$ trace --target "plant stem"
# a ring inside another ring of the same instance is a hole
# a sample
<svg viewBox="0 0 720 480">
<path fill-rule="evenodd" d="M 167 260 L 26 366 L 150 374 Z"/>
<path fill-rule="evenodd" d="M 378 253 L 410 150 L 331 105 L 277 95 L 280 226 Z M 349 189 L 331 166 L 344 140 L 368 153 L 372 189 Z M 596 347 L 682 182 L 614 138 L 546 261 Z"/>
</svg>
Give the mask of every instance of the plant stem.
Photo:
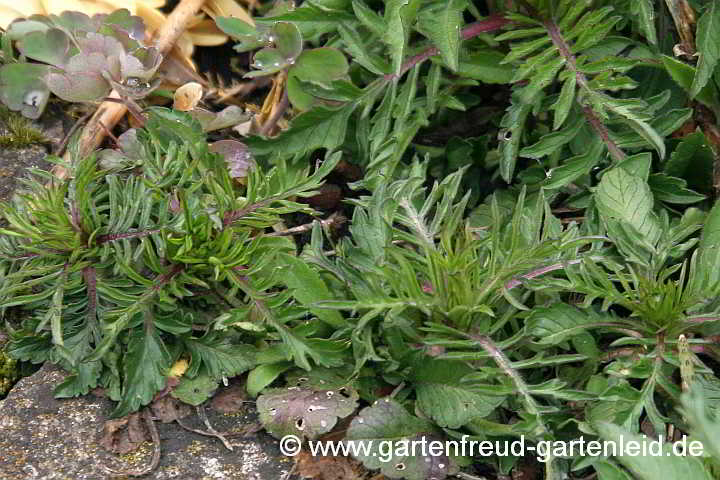
<svg viewBox="0 0 720 480">
<path fill-rule="evenodd" d="M 462 40 L 467 40 L 475 37 L 483 33 L 498 30 L 509 23 L 510 21 L 498 15 L 494 15 L 484 20 L 466 26 L 461 32 L 461 36 Z M 434 56 L 439 54 L 438 47 L 432 46 L 405 61 L 402 65 L 399 74 L 388 74 L 384 76 L 385 81 L 392 81 L 400 78 L 409 70 L 418 64 Z"/>
<path fill-rule="evenodd" d="M 546 433 L 547 430 L 543 423 L 538 405 L 532 395 L 527 385 L 519 372 L 512 367 L 512 363 L 502 351 L 495 344 L 487 335 L 474 335 L 470 337 L 479 344 L 490 356 L 504 373 L 510 378 L 523 399 L 529 412 L 536 416 L 539 425 Z"/>
<path fill-rule="evenodd" d="M 287 87 L 284 87 L 282 97 L 280 102 L 275 106 L 270 117 L 262 126 L 259 132 L 260 135 L 266 136 L 270 134 L 279 121 L 283 116 L 287 109 L 289 105 L 289 100 Z"/>
<path fill-rule="evenodd" d="M 553 43 L 561 54 L 565 59 L 567 65 L 575 75 L 577 85 L 588 91 L 592 91 L 589 87 L 587 78 L 582 72 L 578 70 L 576 59 L 571 50 L 554 21 L 547 19 L 544 23 Z M 582 105 L 583 112 L 591 126 L 606 145 L 612 157 L 618 162 L 626 158 L 625 154 L 610 137 L 607 129 L 594 110 L 588 105 Z"/>
</svg>

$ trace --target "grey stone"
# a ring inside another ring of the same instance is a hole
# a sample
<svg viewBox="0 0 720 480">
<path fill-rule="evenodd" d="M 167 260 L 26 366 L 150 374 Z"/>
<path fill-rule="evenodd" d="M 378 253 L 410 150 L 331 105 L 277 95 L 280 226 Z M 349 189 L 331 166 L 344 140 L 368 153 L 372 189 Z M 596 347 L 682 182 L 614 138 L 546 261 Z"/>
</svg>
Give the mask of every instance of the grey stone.
<svg viewBox="0 0 720 480">
<path fill-rule="evenodd" d="M 150 442 L 143 443 L 139 449 L 126 455 L 118 456 L 106 452 L 99 444 L 104 423 L 113 407 L 113 402 L 102 396 L 89 395 L 68 399 L 55 399 L 51 391 L 65 376 L 65 372 L 47 363 L 36 373 L 21 380 L 0 404 L 0 480 L 98 480 L 110 478 L 127 478 L 110 476 L 102 466 L 107 466 L 116 470 L 135 470 L 149 464 L 153 448 Z M 175 422 L 164 424 L 156 422 L 161 442 L 162 453 L 159 467 L 142 479 L 177 480 L 277 480 L 283 478 L 292 467 L 292 461 L 280 454 L 275 440 L 264 433 L 229 438 L 233 451 L 227 450 L 217 438 L 204 436 L 185 430 Z M 223 414 L 207 408 L 208 418 L 217 431 L 237 431 L 254 421 L 254 413 L 250 403 L 245 409 L 235 414 Z M 182 422 L 200 429 L 206 429 L 194 415 L 185 418 Z"/>
<path fill-rule="evenodd" d="M 74 121 L 63 112 L 55 109 L 48 109 L 38 121 L 33 122 L 33 126 L 41 131 L 49 143 L 45 145 L 35 145 L 20 149 L 0 147 L 0 201 L 6 201 L 10 199 L 17 186 L 17 178 L 28 176 L 28 169 L 33 168 L 49 170 L 51 165 L 46 159 L 49 150 L 55 150 L 60 144 L 71 127 Z M 9 133 L 0 120 L 0 135 Z"/>
</svg>

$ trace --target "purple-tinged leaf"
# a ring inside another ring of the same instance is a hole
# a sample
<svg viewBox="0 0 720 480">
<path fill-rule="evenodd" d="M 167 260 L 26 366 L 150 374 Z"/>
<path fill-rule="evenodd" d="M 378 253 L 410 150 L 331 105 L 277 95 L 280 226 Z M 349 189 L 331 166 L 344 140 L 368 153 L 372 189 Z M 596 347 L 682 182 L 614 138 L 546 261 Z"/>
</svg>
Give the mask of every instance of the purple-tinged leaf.
<svg viewBox="0 0 720 480">
<path fill-rule="evenodd" d="M 78 32 L 96 32 L 99 26 L 99 23 L 94 22 L 89 16 L 83 13 L 75 11 L 65 11 L 58 15 L 49 15 L 48 17 L 51 23 L 72 36 L 75 37 Z"/>
<path fill-rule="evenodd" d="M 110 86 L 102 73 L 108 71 L 108 60 L 99 53 L 93 53 L 89 55 L 77 55 L 69 61 L 65 72 L 47 74 L 46 81 L 49 89 L 57 96 L 67 101 L 77 102 L 98 101 L 107 95 L 110 91 Z"/>
<path fill-rule="evenodd" d="M 98 53 L 106 57 L 119 56 L 123 55 L 125 51 L 121 43 L 113 37 L 96 33 L 88 33 L 85 37 L 77 40 L 83 55 L 88 55 L 94 53 Z"/>
<path fill-rule="evenodd" d="M 247 176 L 247 172 L 254 166 L 254 160 L 251 153 L 248 148 L 244 143 L 234 140 L 221 140 L 210 145 L 209 148 L 211 152 L 219 154 L 223 157 L 228 167 L 230 173 L 230 177 L 235 178 L 243 178 Z"/>
<path fill-rule="evenodd" d="M 130 11 L 126 9 L 119 9 L 107 15 L 103 14 L 98 14 L 93 17 L 93 21 L 99 21 L 105 26 L 115 31 L 120 32 L 138 42 L 143 42 L 145 38 L 145 26 L 142 18 L 137 16 L 131 15 Z"/>
<path fill-rule="evenodd" d="M 432 442 L 437 441 L 444 445 L 436 427 L 429 421 L 412 415 L 398 402 L 390 398 L 377 400 L 373 405 L 362 410 L 352 421 L 346 435 L 346 441 L 363 442 L 370 446 L 369 451 L 356 451 L 353 455 L 360 460 L 370 469 L 380 469 L 383 475 L 389 478 L 403 478 L 413 480 L 423 480 L 430 479 L 441 480 L 457 472 L 457 466 L 448 454 L 453 452 L 438 452 L 433 448 L 415 448 L 423 443 L 427 446 Z"/>
<path fill-rule="evenodd" d="M 315 390 L 296 387 L 290 387 L 283 389 L 269 389 L 257 399 L 257 407 L 260 419 L 267 431 L 277 438 L 287 435 L 296 435 L 300 437 L 315 438 L 320 435 L 329 432 L 335 426 L 337 419 L 349 416 L 357 407 L 358 393 L 347 389 L 331 390 Z"/>
</svg>

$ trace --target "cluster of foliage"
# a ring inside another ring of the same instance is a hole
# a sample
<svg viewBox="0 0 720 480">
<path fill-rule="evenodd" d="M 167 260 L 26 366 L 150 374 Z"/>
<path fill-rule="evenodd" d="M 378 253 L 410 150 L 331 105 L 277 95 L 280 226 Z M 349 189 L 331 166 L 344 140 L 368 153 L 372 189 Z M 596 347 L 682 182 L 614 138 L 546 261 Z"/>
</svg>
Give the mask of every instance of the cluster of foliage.
<svg viewBox="0 0 720 480">
<path fill-rule="evenodd" d="M 37 119 L 44 110 L 51 92 L 65 101 L 86 102 L 102 100 L 113 88 L 126 98 L 141 98 L 151 92 L 157 82 L 149 83 L 163 60 L 155 48 L 142 46 L 146 28 L 141 18 L 132 15 L 126 10 L 119 10 L 110 15 L 98 14 L 91 18 L 81 12 L 65 12 L 60 15 L 36 15 L 13 22 L 2 38 L 2 65 L 0 69 L 0 101 L 12 110 L 19 111 L 28 118 Z M 18 59 L 15 55 L 12 42 L 22 55 Z M 41 63 L 30 63 L 29 59 Z"/>
<path fill-rule="evenodd" d="M 190 404 L 205 401 L 224 378 L 248 371 L 247 390 L 256 397 L 262 423 L 271 434 L 318 438 L 361 407 L 345 434 L 348 440 L 454 439 L 467 435 L 476 440 L 525 438 L 529 441 L 652 436 L 688 431 L 705 444 L 706 457 L 587 457 L 554 455 L 543 466 L 545 479 L 575 478 L 595 474 L 601 479 L 710 478 L 719 469 L 720 329 L 720 204 L 713 206 L 714 174 L 720 147 L 715 113 L 720 113 L 720 1 L 688 2 L 684 8 L 697 11 L 696 56 L 674 57 L 678 13 L 650 0 L 475 2 L 464 0 L 308 0 L 298 7 L 279 2 L 252 26 L 232 18 L 217 19 L 218 27 L 239 41 L 239 51 L 257 50 L 249 76 L 282 75 L 295 116 L 287 129 L 274 137 L 252 136 L 245 140 L 256 161 L 232 169 L 248 176 L 235 181 L 219 155 L 208 146 L 201 124 L 189 115 L 160 108 L 150 109 L 145 127 L 125 137 L 123 156 L 132 159 L 132 171 L 119 162 L 101 170 L 94 158 L 75 158 L 70 181 L 50 182 L 41 172 L 2 213 L 10 226 L 0 231 L 0 306 L 20 306 L 32 314 L 11 335 L 10 354 L 21 360 L 58 362 L 74 374 L 55 391 L 58 396 L 79 395 L 100 384 L 118 401 L 117 416 L 144 406 L 165 386 L 170 365 L 184 359 L 190 366 L 172 393 Z M 311 196 L 341 159 L 361 166 L 365 176 L 354 184 L 348 235 L 338 239 L 317 224 L 303 244 L 269 232 L 290 214 L 311 213 L 296 197 Z M 483 458 L 399 456 L 381 464 L 376 454 L 359 458 L 390 478 L 443 479 L 475 461 L 496 475 L 507 475 L 526 460 L 512 456 Z"/>
</svg>

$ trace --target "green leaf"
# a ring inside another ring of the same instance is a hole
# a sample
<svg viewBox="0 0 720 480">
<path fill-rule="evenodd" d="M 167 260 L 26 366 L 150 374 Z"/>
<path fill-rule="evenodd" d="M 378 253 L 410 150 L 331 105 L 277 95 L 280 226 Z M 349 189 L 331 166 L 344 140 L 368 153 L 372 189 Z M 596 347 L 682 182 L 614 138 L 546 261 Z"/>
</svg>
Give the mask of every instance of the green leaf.
<svg viewBox="0 0 720 480">
<path fill-rule="evenodd" d="M 571 75 L 564 83 L 560 93 L 555 103 L 550 108 L 555 111 L 553 122 L 553 129 L 556 130 L 562 126 L 566 119 L 574 102 L 575 98 L 576 87 L 577 79 L 575 75 Z"/>
<path fill-rule="evenodd" d="M 605 422 L 599 422 L 596 427 L 602 437 L 607 441 L 615 442 L 617 453 L 614 457 L 627 468 L 632 471 L 639 480 L 654 480 L 660 478 L 713 480 L 699 458 L 691 456 L 678 456 L 674 454 L 669 444 L 657 444 L 654 448 L 650 443 L 651 439 L 630 432 L 616 425 Z M 653 452 L 652 447 L 658 451 L 655 455 L 642 455 L 642 452 Z M 620 450 L 622 444 L 625 451 Z"/>
<path fill-rule="evenodd" d="M 215 17 L 215 23 L 219 29 L 231 37 L 240 41 L 241 43 L 235 46 L 235 50 L 239 52 L 247 52 L 267 45 L 268 43 L 264 35 L 259 32 L 255 27 L 239 19 L 232 17 Z"/>
<path fill-rule="evenodd" d="M 390 67 L 383 58 L 371 52 L 370 48 L 363 40 L 357 31 L 348 25 L 339 24 L 338 31 L 348 51 L 351 55 L 354 62 L 359 64 L 373 73 L 377 75 L 383 75 L 389 72 Z"/>
<path fill-rule="evenodd" d="M 595 194 L 596 203 L 602 218 L 606 220 L 615 219 L 634 227 L 650 244 L 655 244 L 660 237 L 661 231 L 658 218 L 653 211 L 654 200 L 649 185 L 641 178 L 631 174 L 622 168 L 614 168 L 604 174 Z"/>
<path fill-rule="evenodd" d="M 276 362 L 278 363 L 263 364 L 256 367 L 249 372 L 246 384 L 246 388 L 250 396 L 255 397 L 265 388 L 278 378 L 281 374 L 294 366 L 294 364 L 290 362 Z"/>
<path fill-rule="evenodd" d="M 382 17 L 360 0 L 352 0 L 353 11 L 357 20 L 374 34 L 379 37 L 383 37 L 387 31 L 388 26 L 385 18 Z"/>
<path fill-rule="evenodd" d="M 439 52 L 448 68 L 455 72 L 458 68 L 461 33 L 461 27 L 463 23 L 463 12 L 467 5 L 467 0 L 450 0 L 439 3 L 438 8 L 429 8 L 420 14 L 418 20 L 419 29 L 426 37 L 430 39 Z"/>
<path fill-rule="evenodd" d="M 563 130 L 552 132 L 541 137 L 535 144 L 523 148 L 519 153 L 520 156 L 528 158 L 539 159 L 553 153 L 566 144 L 573 140 L 580 130 L 583 125 L 580 116 L 574 123 L 566 126 Z"/>
<path fill-rule="evenodd" d="M 313 304 L 326 300 L 333 300 L 334 296 L 330 292 L 325 283 L 318 272 L 314 271 L 306 262 L 297 257 L 290 255 L 282 255 L 282 261 L 288 265 L 283 270 L 283 277 L 286 284 L 293 292 L 294 297 L 299 300 L 302 304 L 310 308 L 310 311 L 323 321 L 336 328 L 341 328 L 349 324 L 338 311 L 318 308 L 313 308 Z"/>
<path fill-rule="evenodd" d="M 185 403 L 196 406 L 201 404 L 211 397 L 217 389 L 220 381 L 207 375 L 199 375 L 191 379 L 186 376 L 182 377 L 179 384 L 170 391 L 171 396 Z"/>
<path fill-rule="evenodd" d="M 349 67 L 347 60 L 343 54 L 338 50 L 333 48 L 325 47 L 303 51 L 291 68 L 291 72 L 301 80 L 310 82 L 327 83 L 341 78 L 347 75 Z"/>
<path fill-rule="evenodd" d="M 621 161 L 617 165 L 617 167 L 622 168 L 629 173 L 638 177 L 648 182 L 652 161 L 652 155 L 648 151 L 634 155 L 630 156 Z"/>
<path fill-rule="evenodd" d="M 186 374 L 192 378 L 199 374 L 201 365 L 212 379 L 230 378 L 236 376 L 252 368 L 255 364 L 254 354 L 255 350 L 253 346 L 232 343 L 220 333 L 206 335 L 202 338 L 185 340 L 186 347 L 191 356 L 190 364 Z"/>
<path fill-rule="evenodd" d="M 281 56 L 290 61 L 297 58 L 303 50 L 303 38 L 298 28 L 294 23 L 286 22 L 278 22 L 273 27 L 271 31 L 275 45 Z"/>
<path fill-rule="evenodd" d="M 720 422 L 717 417 L 712 415 L 708 400 L 708 392 L 701 382 L 697 381 L 690 385 L 690 391 L 685 393 L 681 398 L 682 412 L 684 417 L 690 425 L 690 434 L 702 442 L 706 454 L 711 454 L 715 460 L 720 459 Z"/>
<path fill-rule="evenodd" d="M 70 40 L 66 34 L 61 30 L 57 29 L 52 29 L 45 31 L 39 31 L 31 33 L 25 36 L 17 42 L 17 47 L 20 52 L 27 57 L 37 61 L 49 64 L 60 68 L 64 68 L 71 56 L 77 53 L 77 48 L 71 48 Z"/>
<path fill-rule="evenodd" d="M 693 80 L 690 90 L 691 97 L 695 97 L 707 85 L 711 78 L 720 58 L 720 51 L 718 47 L 720 44 L 720 0 L 711 0 L 705 11 L 699 19 L 697 24 L 696 41 L 696 46 L 699 57 L 696 74 Z"/>
<path fill-rule="evenodd" d="M 305 153 L 320 148 L 334 149 L 344 141 L 348 119 L 354 108 L 354 104 L 336 109 L 324 107 L 316 107 L 309 111 L 296 116 L 292 121 L 289 129 L 270 139 L 265 139 L 261 137 L 251 137 L 245 142 L 251 149 L 256 156 L 274 153 L 281 155 L 292 155 Z"/>
<path fill-rule="evenodd" d="M 278 72 L 288 66 L 291 60 L 287 58 L 276 48 L 263 48 L 254 55 L 252 67 L 261 71 L 257 71 L 249 72 L 243 76 L 247 78 L 266 75 Z"/>
<path fill-rule="evenodd" d="M 614 112 L 621 117 L 622 120 L 658 152 L 661 159 L 665 157 L 665 146 L 664 139 L 658 131 L 642 118 L 642 115 L 628 107 L 623 106 L 616 103 L 610 103 L 609 108 Z"/>
<path fill-rule="evenodd" d="M 417 407 L 426 415 L 442 427 L 453 428 L 458 428 L 475 419 L 487 417 L 504 400 L 504 396 L 491 396 L 480 394 L 473 387 L 472 382 L 463 382 L 462 377 L 475 371 L 464 363 L 444 360 L 428 360 L 426 356 L 421 361 L 421 366 L 414 371 L 412 375 L 417 395 Z"/>
<path fill-rule="evenodd" d="M 688 92 L 691 91 L 694 84 L 694 79 L 698 76 L 695 68 L 685 63 L 666 55 L 662 55 L 661 59 L 666 70 L 675 82 Z M 708 83 L 701 87 L 699 91 L 695 93 L 694 98 L 710 108 L 717 109 L 720 105 L 720 95 L 713 81 Z"/>
<path fill-rule="evenodd" d="M 460 56 L 456 69 L 459 76 L 475 79 L 488 84 L 500 84 L 509 83 L 513 75 L 514 69 L 509 65 L 501 63 L 504 55 L 494 50 L 481 48 L 464 54 Z M 432 57 L 431 60 L 436 63 L 441 61 L 438 57 Z"/>
<path fill-rule="evenodd" d="M 573 182 L 582 176 L 588 174 L 593 166 L 598 162 L 604 146 L 599 137 L 595 136 L 591 144 L 584 153 L 568 158 L 559 166 L 551 169 L 548 176 L 543 183 L 543 188 L 548 189 L 553 189 L 563 187 Z"/>
<path fill-rule="evenodd" d="M 526 333 L 535 338 L 535 343 L 542 345 L 556 345 L 585 331 L 601 320 L 587 311 L 582 311 L 568 304 L 559 303 L 548 307 L 541 307 L 533 309 L 525 324 Z"/>
<path fill-rule="evenodd" d="M 687 181 L 690 188 L 697 191 L 707 194 L 712 193 L 712 176 L 714 157 L 713 153 L 703 133 L 698 131 L 685 136 L 672 153 L 663 168 L 664 172 L 668 175 L 681 178 Z"/>
<path fill-rule="evenodd" d="M 501 121 L 501 127 L 505 127 L 500 132 L 501 137 L 500 148 L 501 157 L 500 164 L 500 173 L 503 179 L 508 183 L 510 183 L 514 173 L 520 144 L 525 122 L 532 109 L 532 105 L 525 103 L 520 96 L 513 94 L 512 103 L 503 117 Z"/>
<path fill-rule="evenodd" d="M 720 201 L 717 201 L 707 216 L 697 249 L 696 270 L 692 279 L 695 291 L 702 292 L 707 291 L 708 293 L 717 292 L 720 285 L 720 270 L 717 265 L 720 265 Z"/>
<path fill-rule="evenodd" d="M 413 416 L 398 402 L 390 398 L 377 400 L 372 406 L 363 409 L 352 421 L 346 435 L 347 441 L 362 442 L 371 447 L 366 451 L 354 451 L 353 456 L 359 459 L 368 469 L 380 469 L 382 474 L 390 478 L 403 478 L 411 480 L 425 480 L 429 478 L 444 478 L 456 472 L 457 467 L 453 459 L 443 452 L 436 456 L 423 456 L 429 452 L 427 448 L 425 452 L 412 452 L 411 448 L 402 448 L 403 443 L 408 447 L 414 442 L 440 440 L 439 433 L 430 421 Z"/>
<path fill-rule="evenodd" d="M 674 177 L 661 173 L 650 175 L 648 182 L 655 198 L 661 201 L 676 204 L 689 204 L 704 200 L 706 197 L 687 188 L 687 182 L 680 178 Z"/>
<path fill-rule="evenodd" d="M 598 480 L 633 480 L 627 472 L 618 466 L 606 460 L 599 460 L 601 461 L 594 462 L 592 466 L 596 471 Z"/>
<path fill-rule="evenodd" d="M 387 28 L 382 34 L 382 39 L 390 47 L 390 56 L 392 60 L 392 72 L 396 75 L 400 74 L 403 61 L 405 57 L 405 52 L 410 29 L 408 14 L 412 7 L 411 3 L 417 3 L 413 0 L 387 0 L 385 7 L 385 12 L 384 17 L 387 24 Z"/>
<path fill-rule="evenodd" d="M 257 35 L 257 31 L 255 27 L 237 18 L 231 17 L 216 17 L 215 22 L 216 26 L 225 33 L 230 36 L 238 39 L 244 37 Z"/>
<path fill-rule="evenodd" d="M 137 410 L 142 406 L 150 403 L 156 393 L 166 386 L 166 374 L 171 365 L 172 359 L 168 351 L 159 336 L 157 330 L 150 328 L 136 328 L 131 334 L 123 362 L 124 366 L 123 373 L 122 399 L 110 415 L 114 417 L 121 417 Z"/>
<path fill-rule="evenodd" d="M 636 0 L 630 3 L 631 11 L 638 16 L 638 20 L 641 29 L 645 35 L 646 39 L 653 45 L 657 45 L 657 38 L 654 20 L 654 6 L 652 0 Z"/>
<path fill-rule="evenodd" d="M 27 118 L 36 119 L 42 114 L 49 98 L 50 92 L 43 81 L 44 76 L 48 73 L 49 67 L 44 65 L 25 63 L 10 63 L 0 66 L 0 99 L 10 110 L 19 111 Z"/>
<path fill-rule="evenodd" d="M 267 431 L 278 439 L 289 434 L 313 439 L 332 430 L 337 422 L 338 418 L 345 418 L 354 412 L 357 407 L 358 394 L 353 390 L 343 388 L 336 390 L 319 390 L 297 387 L 267 390 L 257 398 L 257 408 L 260 420 Z"/>
</svg>

